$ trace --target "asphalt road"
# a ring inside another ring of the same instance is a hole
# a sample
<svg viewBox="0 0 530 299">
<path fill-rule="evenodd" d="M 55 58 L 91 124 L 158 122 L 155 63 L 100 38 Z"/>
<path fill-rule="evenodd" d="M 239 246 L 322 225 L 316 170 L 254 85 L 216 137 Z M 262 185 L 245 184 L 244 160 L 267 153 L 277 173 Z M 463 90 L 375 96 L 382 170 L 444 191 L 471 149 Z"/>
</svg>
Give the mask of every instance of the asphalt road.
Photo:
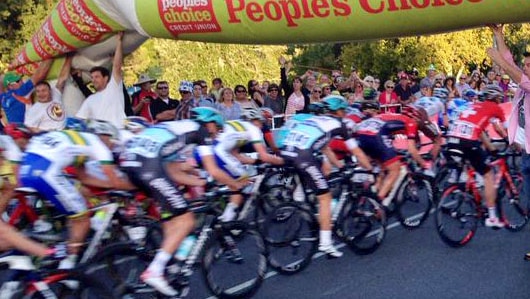
<svg viewBox="0 0 530 299">
<path fill-rule="evenodd" d="M 254 298 L 290 298 L 382 298 L 387 299 L 448 298 L 530 298 L 530 263 L 523 260 L 524 254 L 530 250 L 530 236 L 529 227 L 518 233 L 501 230 L 497 231 L 481 226 L 472 241 L 463 248 L 450 248 L 440 240 L 435 229 L 434 219 L 432 214 L 423 226 L 413 231 L 406 230 L 396 223 L 390 225 L 384 243 L 374 254 L 366 256 L 357 256 L 346 247 L 341 248 L 345 254 L 341 259 L 328 260 L 323 256 L 317 255 L 310 266 L 302 272 L 292 276 L 282 276 L 270 270 L 262 286 Z M 200 278 L 201 273 L 195 273 L 192 282 L 192 289 L 188 298 L 212 298 Z"/>
</svg>

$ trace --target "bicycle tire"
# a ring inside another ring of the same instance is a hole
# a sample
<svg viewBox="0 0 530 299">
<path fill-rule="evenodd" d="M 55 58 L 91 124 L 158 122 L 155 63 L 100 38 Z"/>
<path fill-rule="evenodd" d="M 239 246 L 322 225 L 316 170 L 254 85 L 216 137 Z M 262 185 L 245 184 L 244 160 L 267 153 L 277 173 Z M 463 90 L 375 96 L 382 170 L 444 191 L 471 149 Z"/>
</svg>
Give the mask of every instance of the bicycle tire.
<svg viewBox="0 0 530 299">
<path fill-rule="evenodd" d="M 408 229 L 415 229 L 421 226 L 429 216 L 433 200 L 433 194 L 430 182 L 426 179 L 416 176 L 412 176 L 402 185 L 398 191 L 396 209 L 395 209 L 397 217 L 402 226 L 406 227 Z"/>
<path fill-rule="evenodd" d="M 31 283 L 21 285 L 21 288 L 13 298 L 14 299 L 42 299 L 49 298 L 52 296 L 49 292 L 53 293 L 56 298 L 67 299 L 100 299 L 111 299 L 115 298 L 111 290 L 106 287 L 102 282 L 102 281 L 94 277 L 75 270 L 58 270 L 44 276 L 42 280 L 49 288 L 37 290 Z M 79 284 L 74 288 L 70 288 L 64 281 L 74 281 Z"/>
<path fill-rule="evenodd" d="M 436 225 L 438 234 L 443 242 L 448 245 L 455 248 L 464 246 L 471 241 L 476 232 L 479 221 L 479 216 L 476 204 L 472 195 L 464 191 L 464 185 L 454 184 L 449 187 L 444 191 L 436 210 Z"/>
<path fill-rule="evenodd" d="M 294 186 L 291 185 L 295 183 L 294 175 L 290 173 L 286 173 L 275 171 L 266 174 L 261 185 L 259 189 L 261 198 L 260 202 L 261 206 L 260 208 L 263 213 L 266 214 L 270 213 L 274 208 L 283 203 L 287 202 L 291 202 L 295 199 L 293 199 Z"/>
<path fill-rule="evenodd" d="M 105 247 L 86 263 L 81 266 L 85 274 L 98 277 L 104 281 L 105 287 L 110 288 L 113 292 L 114 298 L 157 298 L 159 295 L 157 291 L 145 285 L 140 279 L 141 274 L 152 260 L 152 256 L 146 255 L 141 251 L 136 249 L 136 245 L 130 242 L 122 242 L 109 245 Z"/>
<path fill-rule="evenodd" d="M 205 253 L 203 257 L 203 277 L 210 291 L 219 298 L 248 298 L 252 296 L 257 292 L 263 281 L 267 268 L 267 263 L 264 245 L 261 237 L 256 231 L 249 229 L 246 223 L 238 221 L 223 223 L 220 229 L 217 229 L 215 235 L 210 239 Z M 231 240 L 231 245 L 226 240 L 227 236 Z"/>
<path fill-rule="evenodd" d="M 521 196 L 521 191 L 523 183 L 522 178 L 513 175 L 512 179 L 514 184 L 519 188 L 518 192 L 519 196 L 514 196 L 511 191 L 506 180 L 503 179 L 499 185 L 497 201 L 497 206 L 500 214 L 505 224 L 506 229 L 515 232 L 522 230 L 528 222 L 528 211 L 525 205 L 526 202 L 521 203 L 520 200 L 522 197 L 525 202 L 527 199 Z"/>
<path fill-rule="evenodd" d="M 313 256 L 317 251 L 319 239 L 319 224 L 314 214 L 309 210 L 303 207 L 298 203 L 284 203 L 278 207 L 267 216 L 262 233 L 266 246 L 269 265 L 275 270 L 282 274 L 291 275 L 302 271 L 310 264 Z"/>
<path fill-rule="evenodd" d="M 439 168 L 435 176 L 432 184 L 433 194 L 433 202 L 436 206 L 438 204 L 440 200 L 444 190 L 452 183 L 449 182 L 451 171 L 451 170 L 448 166 L 444 165 Z"/>
<path fill-rule="evenodd" d="M 386 234 L 386 227 L 387 219 L 383 208 L 377 200 L 374 194 L 368 193 L 364 193 L 355 198 L 351 198 L 344 204 L 334 225 L 333 230 L 336 236 L 349 246 L 350 249 L 359 255 L 367 255 L 376 251 L 382 243 Z"/>
</svg>

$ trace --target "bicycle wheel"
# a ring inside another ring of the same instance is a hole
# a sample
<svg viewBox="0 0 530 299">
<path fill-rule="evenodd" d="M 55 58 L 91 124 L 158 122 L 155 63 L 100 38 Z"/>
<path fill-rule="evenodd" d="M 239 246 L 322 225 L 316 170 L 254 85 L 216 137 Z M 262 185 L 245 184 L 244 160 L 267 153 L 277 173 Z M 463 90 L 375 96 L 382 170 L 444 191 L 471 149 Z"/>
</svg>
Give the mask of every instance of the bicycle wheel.
<svg viewBox="0 0 530 299">
<path fill-rule="evenodd" d="M 33 283 L 22 284 L 14 296 L 10 297 L 17 299 L 44 299 L 48 298 L 89 299 L 96 299 L 100 298 L 107 299 L 111 299 L 115 298 L 111 290 L 104 285 L 101 280 L 96 278 L 74 270 L 58 270 L 47 275 L 39 282 L 39 288 L 35 287 Z"/>
<path fill-rule="evenodd" d="M 264 246 L 261 237 L 256 231 L 248 229 L 248 226 L 243 222 L 235 221 L 233 222 L 223 223 L 221 228 L 217 230 L 215 235 L 211 239 L 203 259 L 203 271 L 205 282 L 212 293 L 219 298 L 246 298 L 250 297 L 257 292 L 264 278 L 267 267 L 267 263 Z"/>
<path fill-rule="evenodd" d="M 430 210 L 432 206 L 433 195 L 431 185 L 429 181 L 423 178 L 413 176 L 406 181 L 401 187 L 398 193 L 397 199 L 396 212 L 398 219 L 403 226 L 409 229 L 414 229 L 420 227 L 430 214 Z"/>
<path fill-rule="evenodd" d="M 432 184 L 433 194 L 433 203 L 438 205 L 443 192 L 450 184 L 455 183 L 458 178 L 451 178 L 452 169 L 445 165 L 440 167 L 437 171 Z M 453 180 L 453 182 L 450 181 Z"/>
<path fill-rule="evenodd" d="M 289 275 L 297 273 L 305 269 L 310 263 L 317 249 L 319 240 L 319 225 L 317 220 L 313 213 L 302 207 L 297 203 L 284 203 L 278 207 L 268 215 L 264 225 L 263 236 L 267 250 L 269 265 L 274 269 L 280 273 Z"/>
<path fill-rule="evenodd" d="M 104 248 L 91 260 L 82 266 L 86 275 L 99 278 L 103 281 L 106 288 L 110 288 L 113 292 L 113 298 L 155 298 L 159 295 L 157 291 L 145 285 L 140 279 L 140 275 L 147 267 L 152 258 L 152 256 L 144 255 L 142 251 L 136 249 L 134 244 L 129 242 L 121 242 L 112 244 Z"/>
<path fill-rule="evenodd" d="M 274 208 L 283 203 L 293 201 L 294 183 L 295 182 L 293 174 L 286 173 L 282 172 L 271 172 L 265 176 L 259 190 L 261 195 L 261 201 L 260 199 L 261 207 L 261 211 L 265 214 L 270 213 Z"/>
<path fill-rule="evenodd" d="M 479 216 L 477 212 L 477 207 L 472 195 L 462 190 L 463 186 L 456 185 L 452 185 L 444 191 L 436 211 L 436 224 L 438 233 L 443 242 L 452 247 L 461 247 L 467 244 L 473 237 L 476 231 L 479 220 Z"/>
<path fill-rule="evenodd" d="M 507 182 L 503 179 L 499 185 L 497 201 L 498 209 L 507 229 L 511 231 L 519 231 L 524 228 L 524 227 L 528 221 L 527 198 L 521 195 L 522 187 L 522 178 L 518 176 L 513 176 L 512 178 L 513 182 L 518 189 L 518 196 L 515 196 L 510 189 Z M 520 202 L 521 197 L 525 202 L 524 203 Z"/>
<path fill-rule="evenodd" d="M 343 205 L 333 229 L 335 234 L 357 254 L 364 255 L 370 254 L 376 251 L 382 243 L 386 234 L 386 216 L 382 207 L 372 194 L 362 194 L 356 199 L 351 198 Z"/>
</svg>

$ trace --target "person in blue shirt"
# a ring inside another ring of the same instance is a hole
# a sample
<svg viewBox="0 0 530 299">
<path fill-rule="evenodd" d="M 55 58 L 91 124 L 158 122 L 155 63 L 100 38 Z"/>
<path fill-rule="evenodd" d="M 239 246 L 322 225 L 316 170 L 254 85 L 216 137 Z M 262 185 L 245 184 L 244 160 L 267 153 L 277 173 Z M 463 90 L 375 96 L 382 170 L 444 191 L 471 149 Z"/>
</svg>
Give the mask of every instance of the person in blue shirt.
<svg viewBox="0 0 530 299">
<path fill-rule="evenodd" d="M 3 84 L 6 91 L 0 95 L 1 106 L 5 117 L 3 120 L 4 124 L 15 122 L 18 123 L 24 123 L 24 120 L 26 105 L 31 103 L 30 99 L 26 97 L 31 93 L 34 88 L 35 84 L 45 79 L 52 64 L 52 60 L 48 60 L 41 62 L 41 63 L 29 80 L 24 82 L 21 75 L 11 72 L 6 73 L 3 78 Z"/>
</svg>

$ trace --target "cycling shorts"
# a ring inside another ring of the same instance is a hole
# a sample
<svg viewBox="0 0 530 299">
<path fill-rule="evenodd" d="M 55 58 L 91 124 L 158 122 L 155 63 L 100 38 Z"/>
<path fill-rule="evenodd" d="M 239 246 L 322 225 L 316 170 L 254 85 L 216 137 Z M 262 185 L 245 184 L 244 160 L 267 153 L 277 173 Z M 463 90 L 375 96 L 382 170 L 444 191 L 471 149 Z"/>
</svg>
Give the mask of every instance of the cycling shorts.
<svg viewBox="0 0 530 299">
<path fill-rule="evenodd" d="M 75 216 L 87 212 L 87 205 L 85 200 L 72 182 L 63 175 L 63 167 L 39 155 L 31 153 L 27 153 L 24 157 L 20 167 L 20 181 L 23 187 L 30 187 L 38 191 L 41 196 L 46 200 L 52 203 L 60 213 L 70 216 Z"/>
<path fill-rule="evenodd" d="M 218 167 L 231 176 L 232 178 L 237 180 L 248 176 L 247 167 L 241 163 L 236 157 L 229 153 L 225 151 L 218 149 L 214 146 L 213 153 L 214 159 Z M 202 158 L 197 151 L 194 151 L 194 157 L 198 165 L 202 167 L 203 163 Z"/>
<path fill-rule="evenodd" d="M 149 158 L 137 155 L 123 155 L 123 159 L 120 163 L 121 168 L 128 176 L 131 182 L 148 196 L 157 201 L 161 209 L 160 214 L 162 215 L 161 220 L 167 220 L 176 216 L 180 216 L 188 211 L 188 203 L 176 185 L 166 172 L 164 168 L 163 161 L 159 158 Z"/>
<path fill-rule="evenodd" d="M 297 149 L 293 151 L 281 151 L 281 155 L 287 165 L 291 165 L 294 166 L 303 186 L 307 190 L 313 190 L 317 196 L 330 192 L 327 180 L 321 170 L 322 162 L 318 157 L 313 154 L 312 150 L 301 150 Z"/>
<path fill-rule="evenodd" d="M 453 137 L 448 137 L 448 150 L 460 150 L 463 154 L 462 158 L 468 160 L 477 173 L 483 175 L 489 171 L 490 171 L 490 166 L 485 162 L 488 156 L 485 150 L 480 146 L 482 145 L 480 141 L 475 141 L 469 140 Z"/>
<path fill-rule="evenodd" d="M 361 149 L 370 157 L 378 161 L 384 166 L 389 165 L 400 159 L 392 145 L 392 139 L 387 135 L 382 134 L 370 135 L 366 135 L 362 134 L 357 136 L 357 140 Z"/>
</svg>

